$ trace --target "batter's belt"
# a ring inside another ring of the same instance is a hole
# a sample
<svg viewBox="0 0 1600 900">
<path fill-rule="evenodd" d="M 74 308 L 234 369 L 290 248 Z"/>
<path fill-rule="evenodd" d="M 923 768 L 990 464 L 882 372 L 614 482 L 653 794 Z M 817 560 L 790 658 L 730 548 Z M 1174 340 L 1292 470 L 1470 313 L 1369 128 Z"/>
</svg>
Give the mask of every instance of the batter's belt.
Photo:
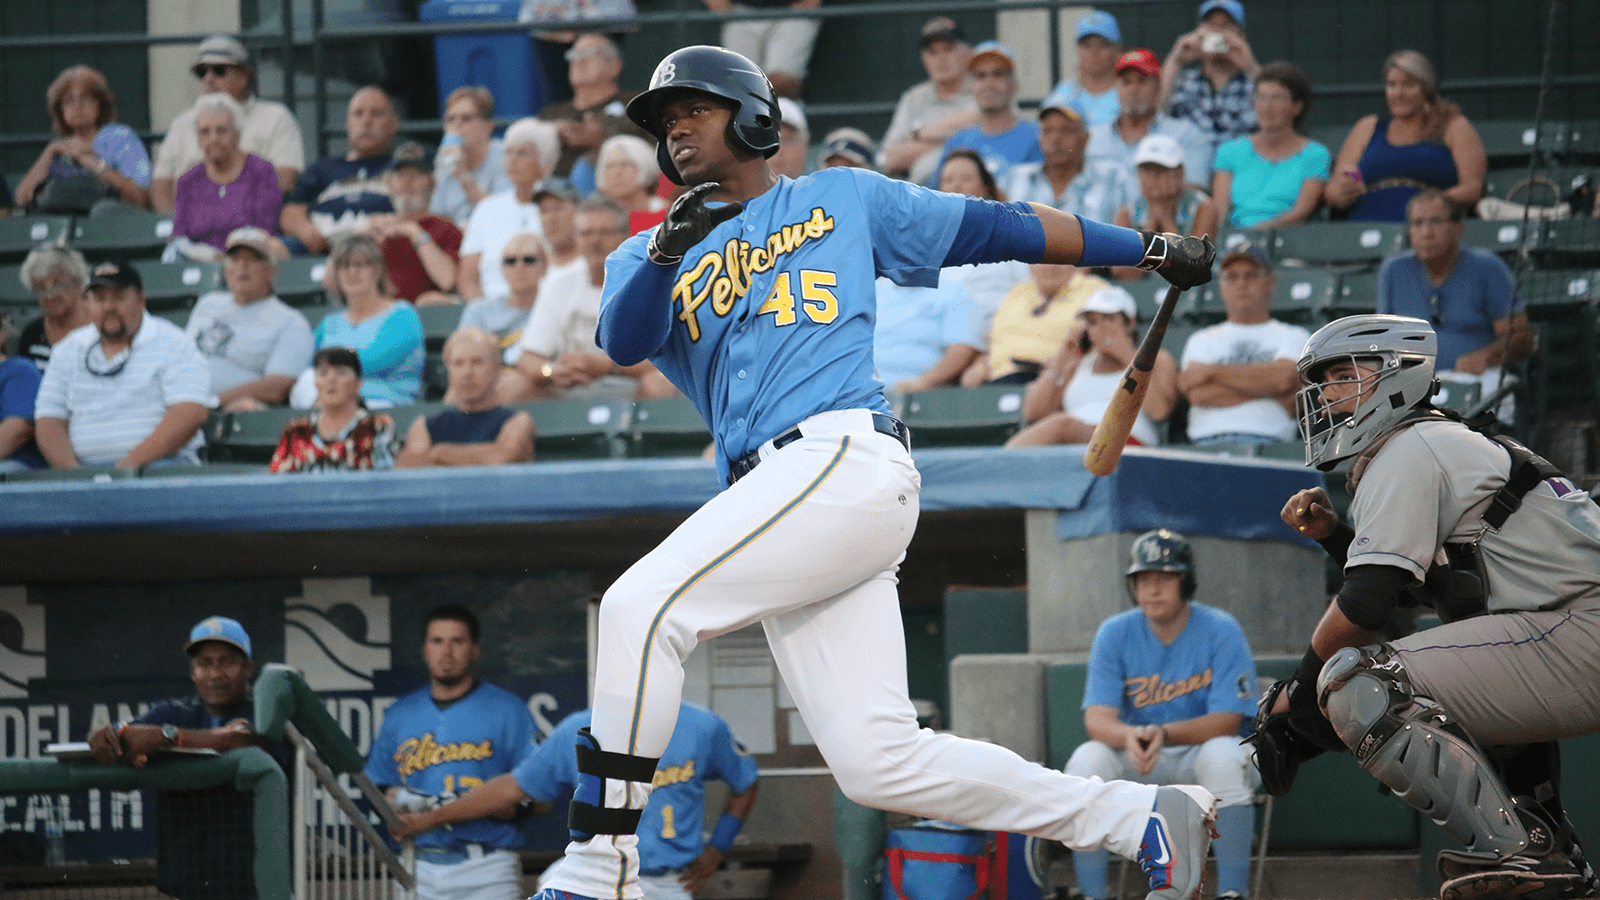
<svg viewBox="0 0 1600 900">
<path fill-rule="evenodd" d="M 748 474 L 762 461 L 764 451 L 768 453 L 778 450 L 804 437 L 801 426 L 795 426 L 780 434 L 765 444 L 737 459 L 730 462 L 730 471 L 729 482 L 731 484 Z M 872 427 L 876 431 L 896 439 L 909 450 L 910 446 L 910 435 L 908 427 L 901 421 L 887 414 L 873 412 L 871 415 Z"/>
</svg>

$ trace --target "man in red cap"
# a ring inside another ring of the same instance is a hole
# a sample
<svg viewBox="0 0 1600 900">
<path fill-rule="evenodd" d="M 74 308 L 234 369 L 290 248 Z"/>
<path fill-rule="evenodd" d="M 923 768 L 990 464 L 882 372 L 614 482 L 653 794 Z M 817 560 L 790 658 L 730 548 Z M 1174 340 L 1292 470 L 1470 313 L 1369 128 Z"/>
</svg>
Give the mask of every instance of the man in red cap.
<svg viewBox="0 0 1600 900">
<path fill-rule="evenodd" d="M 1165 134 L 1174 138 L 1185 150 L 1185 171 L 1188 182 L 1208 191 L 1212 168 L 1212 143 L 1193 124 L 1160 113 L 1158 104 L 1161 86 L 1161 64 L 1149 49 L 1137 48 L 1126 51 L 1116 63 L 1120 112 L 1116 119 L 1092 127 L 1086 153 L 1090 160 L 1107 159 L 1122 164 L 1127 170 L 1130 180 L 1137 181 L 1135 150 L 1140 140 L 1148 134 Z"/>
</svg>

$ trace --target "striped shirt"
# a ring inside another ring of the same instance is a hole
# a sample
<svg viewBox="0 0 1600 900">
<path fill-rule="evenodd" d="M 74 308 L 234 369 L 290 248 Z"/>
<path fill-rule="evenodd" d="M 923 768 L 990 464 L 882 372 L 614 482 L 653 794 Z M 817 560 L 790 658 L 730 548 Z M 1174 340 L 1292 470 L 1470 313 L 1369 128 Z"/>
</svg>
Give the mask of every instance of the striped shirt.
<svg viewBox="0 0 1600 900">
<path fill-rule="evenodd" d="M 208 365 L 191 338 L 173 324 L 146 312 L 130 349 L 107 360 L 102 353 L 99 332 L 94 325 L 83 326 L 66 336 L 52 350 L 53 365 L 44 374 L 35 406 L 35 417 L 66 419 L 73 450 L 82 465 L 112 466 L 153 432 L 172 404 L 183 402 L 207 404 L 210 392 Z M 198 462 L 197 449 L 204 443 L 199 430 L 176 456 L 185 462 Z"/>
<path fill-rule="evenodd" d="M 1004 187 L 1007 199 L 1014 201 L 1035 202 L 1053 207 L 1064 212 L 1107 223 L 1111 222 L 1117 210 L 1122 206 L 1132 204 L 1139 196 L 1138 184 L 1129 177 L 1124 167 L 1108 160 L 1086 160 L 1079 174 L 1058 195 L 1043 169 L 1043 163 L 1025 163 L 1012 166 Z"/>
</svg>

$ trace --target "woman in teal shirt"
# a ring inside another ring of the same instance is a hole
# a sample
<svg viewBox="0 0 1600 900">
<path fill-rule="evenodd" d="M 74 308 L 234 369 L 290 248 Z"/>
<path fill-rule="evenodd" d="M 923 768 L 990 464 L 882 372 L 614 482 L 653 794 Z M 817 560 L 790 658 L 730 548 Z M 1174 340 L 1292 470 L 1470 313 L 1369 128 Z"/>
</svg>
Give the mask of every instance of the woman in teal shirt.
<svg viewBox="0 0 1600 900">
<path fill-rule="evenodd" d="M 1302 223 L 1317 209 L 1331 168 L 1331 155 L 1325 146 L 1305 136 L 1300 129 L 1310 101 L 1310 82 L 1298 68 L 1288 62 L 1274 62 L 1262 67 L 1255 81 L 1254 105 L 1260 127 L 1254 134 L 1228 141 L 1217 150 L 1212 195 L 1220 207 L 1221 220 L 1233 227 L 1273 228 Z"/>
<path fill-rule="evenodd" d="M 332 293 L 341 300 L 345 308 L 324 317 L 315 329 L 316 347 L 344 346 L 356 349 L 362 369 L 361 397 L 373 406 L 409 405 L 419 400 L 425 354 L 421 321 L 410 303 L 394 299 L 394 292 L 380 248 L 370 237 L 360 232 L 346 234 L 335 240 L 328 264 L 333 273 Z"/>
</svg>

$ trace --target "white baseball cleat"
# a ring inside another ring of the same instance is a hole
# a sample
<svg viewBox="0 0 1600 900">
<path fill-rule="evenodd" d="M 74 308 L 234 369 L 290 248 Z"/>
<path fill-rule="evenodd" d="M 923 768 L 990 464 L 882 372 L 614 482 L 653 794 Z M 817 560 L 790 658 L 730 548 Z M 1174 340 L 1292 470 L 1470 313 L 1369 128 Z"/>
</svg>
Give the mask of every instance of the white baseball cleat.
<svg viewBox="0 0 1600 900">
<path fill-rule="evenodd" d="M 1216 837 L 1215 814 L 1217 798 L 1203 788 L 1192 785 L 1158 786 L 1155 802 L 1137 856 L 1137 861 L 1148 877 L 1151 890 L 1146 900 L 1189 900 L 1199 895 L 1211 838 Z"/>
</svg>

